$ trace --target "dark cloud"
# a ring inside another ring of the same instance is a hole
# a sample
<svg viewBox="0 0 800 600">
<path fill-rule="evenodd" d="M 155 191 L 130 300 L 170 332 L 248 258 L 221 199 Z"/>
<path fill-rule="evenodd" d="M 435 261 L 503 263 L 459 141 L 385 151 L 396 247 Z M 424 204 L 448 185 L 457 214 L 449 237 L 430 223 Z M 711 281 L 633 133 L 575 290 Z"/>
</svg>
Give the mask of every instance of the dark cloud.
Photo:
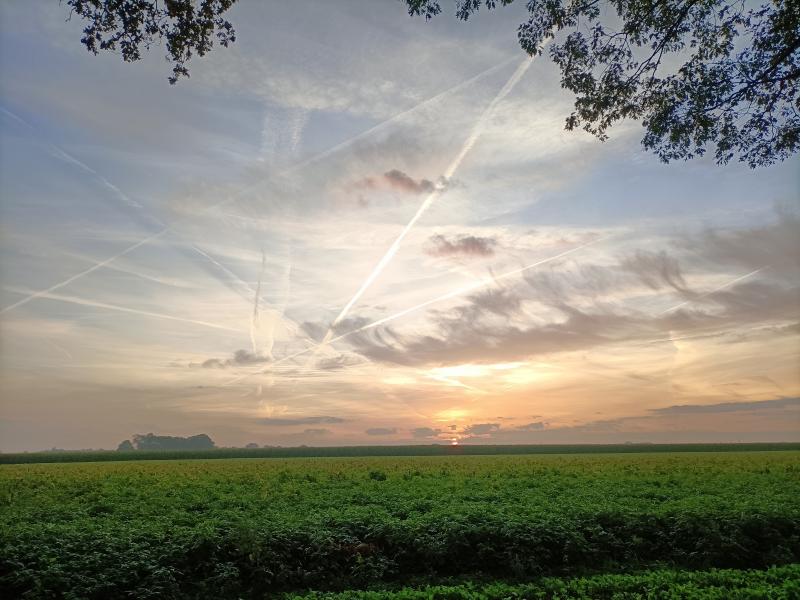
<svg viewBox="0 0 800 600">
<path fill-rule="evenodd" d="M 500 429 L 500 425 L 497 423 L 481 423 L 471 425 L 465 428 L 463 432 L 466 435 L 474 436 L 492 434 Z"/>
<path fill-rule="evenodd" d="M 565 317 L 562 321 L 524 328 L 508 324 L 486 324 L 461 318 L 442 318 L 437 322 L 438 334 L 405 339 L 393 334 L 391 343 L 386 343 L 386 336 L 381 337 L 381 332 L 374 330 L 353 335 L 349 339 L 359 353 L 372 360 L 411 366 L 427 364 L 459 364 L 471 362 L 506 362 L 541 354 L 585 349 L 636 336 L 647 335 L 653 337 L 661 330 L 641 317 L 610 312 L 584 312 L 568 305 L 557 308 Z M 467 311 L 463 310 L 455 313 L 463 315 Z"/>
<path fill-rule="evenodd" d="M 342 370 L 348 367 L 355 366 L 363 363 L 363 360 L 355 356 L 349 355 L 340 355 L 335 357 L 320 359 L 316 364 L 317 369 L 325 371 L 337 371 Z"/>
<path fill-rule="evenodd" d="M 652 409 L 651 412 L 661 415 L 709 414 L 727 413 L 734 412 L 747 412 L 757 410 L 764 410 L 792 408 L 800 408 L 800 398 L 794 397 L 759 401 L 730 402 L 707 405 L 676 405 L 658 409 Z"/>
<path fill-rule="evenodd" d="M 438 257 L 485 257 L 494 255 L 497 244 L 497 240 L 489 237 L 482 237 L 471 235 L 463 235 L 449 239 L 443 235 L 439 234 L 430 237 L 424 249 L 425 253 L 431 256 Z"/>
<path fill-rule="evenodd" d="M 435 429 L 428 427 L 419 427 L 411 430 L 412 436 L 416 439 L 425 439 L 434 438 L 443 432 L 441 429 Z"/>
<path fill-rule="evenodd" d="M 414 194 L 428 193 L 436 189 L 434 183 L 427 179 L 415 180 L 405 173 L 397 169 L 393 169 L 386 172 L 383 176 L 390 186 L 398 190 Z"/>
<path fill-rule="evenodd" d="M 622 260 L 620 265 L 623 270 L 631 272 L 638 277 L 640 281 L 652 289 L 657 290 L 667 286 L 686 296 L 693 295 L 686 284 L 678 261 L 664 251 L 656 252 L 640 251 Z"/>
<path fill-rule="evenodd" d="M 757 269 L 766 266 L 788 274 L 797 275 L 800 270 L 800 217 L 796 212 L 780 211 L 774 223 L 751 228 L 731 230 L 708 230 L 698 236 L 687 236 L 677 241 L 676 245 L 684 249 L 690 250 L 710 261 L 729 266 L 737 266 L 746 271 Z"/>
<path fill-rule="evenodd" d="M 339 417 L 327 416 L 313 416 L 311 417 L 285 417 L 263 418 L 258 420 L 259 424 L 274 426 L 291 426 L 304 425 L 333 424 L 342 423 L 347 420 Z"/>
<path fill-rule="evenodd" d="M 318 343 L 322 341 L 327 333 L 333 319 L 332 317 L 330 322 L 317 322 L 305 321 L 300 324 L 301 330 L 310 338 Z M 347 317 L 331 328 L 334 335 L 339 335 L 356 330 L 372 322 L 371 319 L 364 317 Z M 345 360 L 355 360 L 352 356 Z M 335 359 L 333 364 L 339 359 Z"/>
<path fill-rule="evenodd" d="M 592 298 L 615 289 L 619 288 L 625 284 L 625 277 L 618 269 L 597 265 L 587 264 L 561 267 L 557 271 L 544 269 L 529 272 L 524 275 L 524 279 L 535 295 L 536 299 L 548 304 L 561 304 L 583 296 Z"/>
<path fill-rule="evenodd" d="M 477 294 L 473 295 L 468 298 L 472 306 L 485 313 L 490 313 L 502 316 L 508 316 L 519 312 L 521 305 L 521 298 L 510 291 L 506 289 L 498 288 L 491 288 Z"/>
<path fill-rule="evenodd" d="M 372 436 L 382 436 L 393 435 L 397 433 L 397 428 L 384 428 L 378 427 L 376 428 L 370 428 L 365 431 L 366 434 Z"/>
<path fill-rule="evenodd" d="M 520 431 L 540 431 L 544 429 L 546 425 L 544 422 L 539 421 L 533 422 L 514 428 Z"/>
<path fill-rule="evenodd" d="M 271 358 L 242 349 L 235 352 L 232 358 L 228 359 L 224 359 L 212 358 L 205 361 L 199 365 L 205 368 L 212 368 L 222 369 L 234 366 L 242 366 L 267 363 L 271 362 Z"/>
<path fill-rule="evenodd" d="M 391 169 L 380 176 L 372 177 L 366 177 L 353 183 L 349 187 L 355 190 L 393 190 L 404 194 L 415 195 L 430 193 L 436 190 L 443 190 L 447 188 L 449 183 L 445 178 L 441 177 L 434 182 L 426 178 L 416 179 L 398 169 Z M 362 199 L 362 203 L 366 205 L 366 200 Z"/>
<path fill-rule="evenodd" d="M 520 313 L 522 306 L 522 299 L 511 290 L 503 288 L 492 288 L 467 297 L 467 303 L 457 306 L 445 313 L 437 313 L 438 321 L 447 328 L 453 326 L 457 327 L 465 322 L 474 323 L 485 317 L 497 316 L 507 318 Z"/>
<path fill-rule="evenodd" d="M 300 323 L 300 328 L 308 337 L 317 342 L 321 342 L 327 331 L 327 327 L 320 323 L 308 321 Z"/>
<path fill-rule="evenodd" d="M 332 434 L 331 430 L 324 428 L 308 428 L 303 431 L 303 434 L 308 435 L 316 436 Z"/>
<path fill-rule="evenodd" d="M 694 291 L 689 289 L 676 259 L 663 252 L 636 252 L 612 267 L 589 265 L 552 271 L 532 272 L 526 278 L 529 288 L 491 289 L 469 297 L 462 303 L 445 311 L 428 312 L 435 325 L 430 334 L 400 336 L 389 328 L 376 328 L 349 336 L 355 351 L 371 360 L 411 366 L 513 361 L 548 353 L 578 351 L 616 343 L 636 344 L 669 343 L 674 339 L 725 337 L 728 341 L 745 340 L 755 335 L 784 335 L 796 332 L 800 313 L 800 286 L 788 266 L 790 259 L 738 281 L 744 273 L 725 269 L 730 279 L 728 285 Z M 678 292 L 677 304 L 660 312 L 635 310 L 625 303 L 603 303 L 597 296 L 618 286 L 623 287 L 638 280 L 653 288 L 666 288 Z M 704 234 L 729 255 L 734 252 L 727 239 L 763 239 L 768 246 L 768 231 L 775 231 L 777 248 L 787 249 L 785 218 L 770 228 L 723 234 Z M 529 300 L 535 300 L 549 308 L 534 321 L 526 315 Z"/>
</svg>

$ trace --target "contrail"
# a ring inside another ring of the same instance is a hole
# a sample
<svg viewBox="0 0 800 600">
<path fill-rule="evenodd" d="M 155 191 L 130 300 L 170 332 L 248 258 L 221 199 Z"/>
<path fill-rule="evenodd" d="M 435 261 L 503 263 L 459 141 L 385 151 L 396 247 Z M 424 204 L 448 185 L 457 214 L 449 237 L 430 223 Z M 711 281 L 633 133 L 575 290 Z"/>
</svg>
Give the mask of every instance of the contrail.
<svg viewBox="0 0 800 600">
<path fill-rule="evenodd" d="M 118 187 L 102 175 L 81 161 L 57 146 L 52 144 L 48 144 L 51 153 L 62 160 L 71 164 L 90 174 L 105 187 L 111 190 L 118 199 L 125 204 L 131 207 L 139 209 L 143 208 L 140 204 L 131 198 Z"/>
<path fill-rule="evenodd" d="M 686 305 L 697 301 L 720 291 L 736 283 L 752 276 L 767 268 L 767 266 L 764 266 L 744 275 L 734 279 L 720 286 L 702 294 L 694 298 L 680 303 L 657 314 L 656 316 L 660 316 L 676 310 Z"/>
<path fill-rule="evenodd" d="M 104 186 L 111 190 L 121 201 L 129 206 L 141 209 L 142 206 L 126 194 L 119 188 L 99 173 L 78 159 L 55 144 L 47 143 L 47 147 L 52 155 L 77 167 L 91 175 Z M 4 108 L 0 107 L 0 111 L 9 117 L 17 121 L 30 130 L 35 132 L 35 128 L 25 120 Z"/>
<path fill-rule="evenodd" d="M 243 330 L 204 321 L 185 318 L 166 314 L 140 310 L 118 305 L 104 303 L 78 297 L 58 294 L 54 294 L 47 292 L 36 292 L 36 297 L 65 302 L 80 305 L 117 311 L 182 322 L 228 331 L 239 333 Z M 5 288 L 14 291 L 18 290 L 14 288 Z"/>
<path fill-rule="evenodd" d="M 46 297 L 53 292 L 103 267 L 129 253 L 141 246 L 165 234 L 169 229 L 165 229 L 159 232 L 141 240 L 125 249 L 119 253 L 92 266 L 46 289 L 30 293 L 28 296 L 10 305 L 0 309 L 0 315 L 25 304 L 37 298 Z"/>
<path fill-rule="evenodd" d="M 499 281 L 518 275 L 524 272 L 563 257 L 600 242 L 604 239 L 599 239 L 581 245 L 558 254 L 492 277 L 483 278 L 478 281 L 429 300 L 372 322 L 354 330 L 345 333 L 331 339 L 331 343 L 353 334 L 368 330 L 425 308 L 433 304 L 461 296 L 487 286 L 494 284 Z"/>
<path fill-rule="evenodd" d="M 252 351 L 255 355 L 258 351 L 256 333 L 259 322 L 259 303 L 261 291 L 262 280 L 265 267 L 265 255 L 262 248 L 262 254 L 261 265 L 256 289 L 254 295 L 254 303 L 250 331 Z"/>
<path fill-rule="evenodd" d="M 444 97 L 460 90 L 487 75 L 501 68 L 517 57 L 512 57 L 430 98 L 429 98 L 406 110 L 399 113 L 363 132 L 324 151 L 286 170 L 283 174 L 287 174 L 306 167 L 335 153 L 405 117 L 410 114 Z M 169 232 L 172 228 L 168 226 L 156 234 L 146 237 L 115 255 L 98 263 L 93 267 L 77 274 L 40 292 L 34 292 L 28 297 L 16 303 L 0 309 L 0 314 L 10 311 L 32 300 L 70 283 L 114 261 L 141 246 Z M 245 187 L 224 200 L 200 210 L 199 216 L 229 203 L 239 196 L 260 185 L 263 179 L 255 183 Z M 27 127 L 33 127 L 18 116 L 4 108 L 0 106 L 0 111 Z"/>
<path fill-rule="evenodd" d="M 502 68 L 516 59 L 515 55 L 498 64 L 483 71 L 474 76 L 451 87 L 403 111 L 349 139 L 342 142 L 300 163 L 288 171 L 291 171 L 305 167 L 340 151 L 397 121 L 401 120 L 407 116 L 447 96 L 460 91 L 484 77 Z"/>
<path fill-rule="evenodd" d="M 489 278 L 483 278 L 478 281 L 382 318 L 355 329 L 351 330 L 313 346 L 284 357 L 272 364 L 270 368 L 308 353 L 314 351 L 324 344 L 330 344 L 356 334 L 379 326 L 407 315 L 437 303 L 470 293 L 480 288 L 492 285 L 499 281 L 513 277 L 529 270 L 571 254 L 578 251 L 606 240 L 611 236 L 607 236 L 578 246 L 560 253 Z M 268 372 L 264 370 L 259 372 L 242 375 L 229 381 L 225 385 L 231 385 L 248 376 Z"/>
<path fill-rule="evenodd" d="M 207 253 L 194 244 L 190 244 L 191 249 L 203 257 L 225 274 L 236 283 L 241 286 L 246 290 L 246 294 L 240 290 L 236 291 L 249 303 L 249 296 L 253 291 L 252 287 L 241 279 L 238 275 L 229 269 Z"/>
<path fill-rule="evenodd" d="M 32 128 L 32 126 L 24 120 L 15 114 L 0 106 L 0 111 L 9 117 L 23 125 L 29 128 Z"/>
<path fill-rule="evenodd" d="M 363 294 L 367 290 L 396 254 L 403 240 L 441 192 L 440 188 L 429 193 L 416 212 L 354 295 L 334 320 L 326 333 L 321 345 L 328 343 L 333 335 L 333 328 L 340 323 Z M 532 59 L 525 59 L 479 117 L 470 134 L 464 143 L 460 151 L 447 168 L 443 175 L 445 180 L 449 180 L 455 173 L 482 133 L 486 123 L 496 107 L 511 91 L 519 81 L 532 63 Z"/>
</svg>

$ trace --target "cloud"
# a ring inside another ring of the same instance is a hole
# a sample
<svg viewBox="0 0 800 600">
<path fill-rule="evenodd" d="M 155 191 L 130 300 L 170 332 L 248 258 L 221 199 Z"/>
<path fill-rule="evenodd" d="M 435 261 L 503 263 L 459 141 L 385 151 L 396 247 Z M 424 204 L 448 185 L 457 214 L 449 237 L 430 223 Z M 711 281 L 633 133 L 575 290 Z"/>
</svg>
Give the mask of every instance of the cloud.
<svg viewBox="0 0 800 600">
<path fill-rule="evenodd" d="M 348 317 L 331 326 L 332 331 L 338 335 L 349 331 L 356 330 L 370 323 L 371 319 L 364 317 Z M 328 324 L 318 322 L 306 321 L 300 324 L 300 328 L 303 333 L 316 342 L 320 342 L 324 339 L 328 329 Z"/>
<path fill-rule="evenodd" d="M 544 422 L 538 421 L 536 422 L 532 422 L 515 428 L 516 430 L 521 431 L 540 431 L 544 429 L 546 425 Z"/>
<path fill-rule="evenodd" d="M 577 266 L 559 267 L 559 270 L 540 270 L 528 272 L 524 275 L 524 279 L 536 296 L 543 301 L 553 304 L 559 304 L 571 301 L 581 297 L 588 297 L 593 298 L 619 288 L 625 284 L 625 277 L 618 269 L 605 266 L 589 264 L 583 264 Z"/>
<path fill-rule="evenodd" d="M 706 256 L 695 256 L 697 264 L 706 266 L 706 281 L 694 291 L 689 288 L 677 260 L 666 252 L 639 251 L 609 265 L 563 265 L 557 270 L 531 272 L 525 277 L 528 288 L 518 285 L 510 289 L 492 288 L 471 296 L 446 311 L 432 310 L 427 313 L 434 326 L 425 334 L 407 334 L 381 326 L 347 337 L 356 352 L 373 361 L 410 366 L 511 362 L 543 354 L 584 350 L 611 344 L 668 342 L 689 336 L 724 337 L 729 340 L 744 339 L 756 328 L 764 335 L 792 333 L 790 322 L 797 322 L 800 290 L 790 267 L 795 258 L 786 258 L 745 278 L 728 264 L 709 263 Z M 788 251 L 790 244 L 785 223 L 800 223 L 791 216 L 783 216 L 779 222 L 758 230 L 702 234 L 699 243 L 703 248 L 718 247 L 710 253 L 716 258 L 736 254 L 742 267 L 747 266 L 743 252 L 729 242 L 754 238 Z M 684 301 L 666 310 L 628 301 L 641 296 L 641 283 L 654 290 L 677 291 Z M 532 309 L 536 303 L 544 306 L 533 314 Z M 772 231 L 778 241 L 768 241 Z"/>
<path fill-rule="evenodd" d="M 411 429 L 412 437 L 416 439 L 425 439 L 434 438 L 443 432 L 441 429 L 435 429 L 428 427 L 420 427 L 420 428 Z"/>
<path fill-rule="evenodd" d="M 693 251 L 709 260 L 722 264 L 736 266 L 747 271 L 767 266 L 796 276 L 800 268 L 800 238 L 797 234 L 800 229 L 800 215 L 787 210 L 778 212 L 777 221 L 762 226 L 744 229 L 726 230 L 707 230 L 701 235 L 687 236 L 676 241 L 676 246 Z"/>
<path fill-rule="evenodd" d="M 519 296 L 506 289 L 500 288 L 491 288 L 468 297 L 469 309 L 465 314 L 462 310 L 460 317 L 478 317 L 482 314 L 489 313 L 500 316 L 509 316 L 520 311 L 522 302 Z"/>
<path fill-rule="evenodd" d="M 706 405 L 677 405 L 656 409 L 652 409 L 651 412 L 661 415 L 708 414 L 740 412 L 769 409 L 800 408 L 800 398 L 796 397 L 791 397 L 787 398 L 783 398 L 759 401 L 730 402 Z"/>
<path fill-rule="evenodd" d="M 199 365 L 204 368 L 215 369 L 222 369 L 234 366 L 243 366 L 259 364 L 271 362 L 271 358 L 263 355 L 251 352 L 247 350 L 242 349 L 236 351 L 231 359 L 226 359 L 210 358 Z M 193 362 L 192 366 L 196 366 Z"/>
<path fill-rule="evenodd" d="M 425 253 L 431 256 L 438 257 L 486 257 L 494 255 L 497 244 L 497 240 L 489 237 L 482 237 L 471 235 L 463 235 L 449 239 L 443 235 L 437 234 L 428 239 L 428 243 L 424 249 Z"/>
<path fill-rule="evenodd" d="M 363 363 L 363 360 L 357 357 L 350 355 L 341 355 L 334 357 L 320 359 L 316 364 L 317 369 L 325 371 L 338 371 L 349 367 L 358 365 Z"/>
<path fill-rule="evenodd" d="M 397 169 L 393 169 L 386 172 L 383 177 L 393 189 L 406 192 L 413 194 L 419 194 L 432 192 L 437 187 L 430 180 L 426 179 L 415 180 L 405 173 Z"/>
<path fill-rule="evenodd" d="M 648 335 L 652 337 L 661 329 L 640 316 L 620 314 L 609 311 L 590 312 L 567 306 L 556 308 L 565 318 L 557 322 L 551 322 L 526 328 L 511 324 L 484 323 L 479 319 L 471 321 L 457 316 L 468 314 L 471 308 L 467 306 L 454 309 L 455 317 L 440 317 L 437 322 L 438 336 L 426 335 L 406 339 L 387 330 L 358 333 L 348 338 L 358 352 L 371 360 L 412 366 L 430 364 L 457 364 L 489 362 L 509 362 L 541 354 L 585 349 L 636 336 Z M 387 343 L 387 335 L 391 335 L 391 341 Z"/>
<path fill-rule="evenodd" d="M 324 428 L 308 428 L 303 431 L 303 434 L 306 435 L 316 436 L 332 434 L 331 430 Z"/>
<path fill-rule="evenodd" d="M 692 295 L 685 281 L 678 261 L 664 251 L 652 252 L 639 250 L 634 254 L 622 260 L 620 264 L 621 268 L 634 274 L 646 285 L 655 291 L 661 289 L 666 285 L 685 295 Z"/>
<path fill-rule="evenodd" d="M 258 419 L 258 422 L 263 425 L 276 426 L 289 426 L 306 425 L 331 424 L 344 423 L 346 419 L 330 416 L 314 416 L 310 417 L 270 417 Z"/>
<path fill-rule="evenodd" d="M 442 177 L 438 178 L 435 182 L 425 178 L 415 179 L 403 171 L 396 169 L 392 169 L 377 177 L 365 177 L 346 187 L 357 190 L 390 190 L 411 195 L 418 195 L 446 189 L 448 185 L 448 181 Z"/>
<path fill-rule="evenodd" d="M 375 428 L 370 428 L 365 431 L 366 434 L 372 436 L 382 436 L 393 435 L 397 433 L 397 428 L 385 428 L 377 427 Z"/>
<path fill-rule="evenodd" d="M 500 425 L 497 423 L 481 423 L 471 425 L 465 428 L 463 432 L 466 435 L 475 436 L 492 434 L 500 429 Z"/>
</svg>

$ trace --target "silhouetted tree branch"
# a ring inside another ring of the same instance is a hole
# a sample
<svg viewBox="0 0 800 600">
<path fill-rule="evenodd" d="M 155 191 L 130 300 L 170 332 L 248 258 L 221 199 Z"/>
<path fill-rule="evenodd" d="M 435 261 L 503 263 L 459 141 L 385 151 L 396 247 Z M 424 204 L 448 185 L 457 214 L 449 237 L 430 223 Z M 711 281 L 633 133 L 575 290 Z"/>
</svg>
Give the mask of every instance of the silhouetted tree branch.
<svg viewBox="0 0 800 600">
<path fill-rule="evenodd" d="M 755 168 L 784 160 L 800 149 L 800 0 L 776 0 L 760 3 L 738 0 L 530 0 L 525 4 L 530 17 L 517 28 L 519 45 L 532 56 L 541 54 L 550 40 L 549 56 L 561 70 L 561 86 L 575 94 L 575 109 L 566 119 L 566 129 L 582 128 L 604 141 L 612 124 L 627 118 L 640 119 L 646 129 L 642 144 L 666 162 L 702 156 L 712 145 L 717 163 L 726 163 L 735 157 Z M 456 0 L 456 17 L 465 20 L 483 7 L 492 10 L 513 0 Z M 442 12 L 438 0 L 405 0 L 410 15 L 432 18 Z M 665 55 L 674 54 L 677 66 L 660 75 Z"/>
<path fill-rule="evenodd" d="M 140 61 L 142 49 L 149 50 L 151 45 L 164 40 L 167 52 L 166 58 L 173 63 L 173 71 L 169 79 L 172 85 L 182 76 L 190 76 L 186 64 L 194 54 L 203 56 L 213 48 L 214 39 L 224 47 L 235 41 L 235 32 L 232 25 L 222 16 L 237 0 L 121 0 L 65 0 L 70 9 L 70 16 L 76 15 L 89 22 L 84 29 L 81 41 L 91 53 L 97 54 L 100 50 L 119 51 L 125 62 Z"/>
</svg>

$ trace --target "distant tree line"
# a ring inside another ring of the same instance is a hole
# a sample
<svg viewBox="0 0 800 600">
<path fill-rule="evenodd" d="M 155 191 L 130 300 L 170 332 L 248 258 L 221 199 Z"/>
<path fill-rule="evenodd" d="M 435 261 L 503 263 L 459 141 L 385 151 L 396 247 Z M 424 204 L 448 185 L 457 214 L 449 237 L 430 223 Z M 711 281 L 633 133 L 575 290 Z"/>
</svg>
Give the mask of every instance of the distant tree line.
<svg viewBox="0 0 800 600">
<path fill-rule="evenodd" d="M 211 438 L 206 434 L 200 434 L 188 437 L 172 436 L 159 436 L 152 433 L 146 434 L 135 434 L 131 440 L 125 440 L 119 444 L 117 451 L 152 450 L 206 450 L 216 448 L 215 444 Z"/>
</svg>

